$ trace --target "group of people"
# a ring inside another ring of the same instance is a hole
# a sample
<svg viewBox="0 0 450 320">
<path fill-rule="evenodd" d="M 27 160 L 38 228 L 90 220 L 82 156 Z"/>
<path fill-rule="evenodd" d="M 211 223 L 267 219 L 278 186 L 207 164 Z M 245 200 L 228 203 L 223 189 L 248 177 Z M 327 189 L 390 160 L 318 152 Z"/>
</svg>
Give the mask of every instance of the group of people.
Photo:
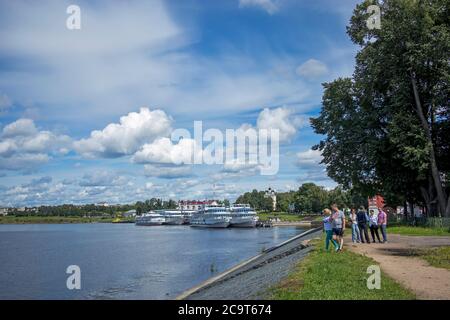
<svg viewBox="0 0 450 320">
<path fill-rule="evenodd" d="M 387 214 L 382 208 L 378 208 L 378 214 L 375 214 L 375 210 L 370 210 L 368 215 L 364 207 L 362 206 L 357 210 L 353 207 L 348 214 L 348 220 L 351 224 L 352 234 L 352 239 L 353 243 L 371 243 L 369 237 L 368 228 L 370 231 L 373 243 L 376 243 L 376 238 L 379 243 L 387 243 Z M 323 222 L 324 230 L 326 234 L 325 245 L 325 249 L 328 251 L 330 247 L 330 243 L 332 243 L 336 252 L 341 251 L 344 243 L 344 230 L 345 232 L 347 218 L 343 211 L 339 210 L 338 206 L 335 204 L 331 206 L 331 210 L 327 208 L 323 210 L 324 217 Z M 380 237 L 379 231 L 381 231 L 382 241 Z"/>
</svg>

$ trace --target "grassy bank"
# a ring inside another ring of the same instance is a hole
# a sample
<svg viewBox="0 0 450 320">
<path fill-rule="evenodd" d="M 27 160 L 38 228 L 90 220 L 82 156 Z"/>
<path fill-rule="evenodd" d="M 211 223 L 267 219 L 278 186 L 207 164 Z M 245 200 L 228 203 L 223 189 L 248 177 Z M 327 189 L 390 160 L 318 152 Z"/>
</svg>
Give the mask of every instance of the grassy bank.
<svg viewBox="0 0 450 320">
<path fill-rule="evenodd" d="M 305 215 L 290 214 L 282 212 L 278 213 L 271 212 L 273 213 L 258 213 L 259 219 L 263 221 L 265 221 L 270 219 L 277 218 L 281 220 L 283 222 L 298 222 L 311 219 L 311 216 Z M 314 216 L 313 219 L 315 218 Z"/>
<path fill-rule="evenodd" d="M 2 216 L 0 219 L 0 224 L 52 224 L 75 223 L 84 223 L 107 222 L 112 222 L 113 219 L 109 218 L 95 217 L 78 217 L 56 216 L 11 216 Z"/>
<path fill-rule="evenodd" d="M 358 300 L 414 299 L 415 295 L 390 278 L 386 275 L 382 273 L 381 282 L 381 289 L 368 290 L 367 285 L 367 279 L 369 275 L 367 271 L 368 266 L 377 264 L 373 259 L 347 251 L 344 251 L 339 253 L 327 252 L 323 249 L 323 241 L 318 241 L 313 250 L 296 268 L 287 278 L 278 285 L 270 290 L 270 298 L 284 300 L 335 300 L 335 299 Z"/>
<path fill-rule="evenodd" d="M 388 227 L 388 233 L 401 234 L 399 235 L 421 236 L 450 236 L 450 229 L 442 228 L 430 228 L 426 227 L 406 226 L 391 226 L 393 227 Z"/>
<path fill-rule="evenodd" d="M 450 271 L 450 246 L 446 246 L 442 247 L 423 250 L 418 251 L 418 255 L 423 259 L 427 261 L 431 265 L 435 267 L 449 269 Z"/>
</svg>

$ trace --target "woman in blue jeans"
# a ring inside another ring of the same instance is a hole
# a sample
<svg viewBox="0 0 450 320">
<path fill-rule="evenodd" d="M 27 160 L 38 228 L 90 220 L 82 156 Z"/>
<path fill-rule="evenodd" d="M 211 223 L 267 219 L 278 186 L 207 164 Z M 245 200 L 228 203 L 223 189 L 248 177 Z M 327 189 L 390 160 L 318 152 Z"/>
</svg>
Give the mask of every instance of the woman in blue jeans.
<svg viewBox="0 0 450 320">
<path fill-rule="evenodd" d="M 356 210 L 353 208 L 352 210 L 351 208 L 350 218 L 352 225 L 352 242 L 355 243 L 360 243 L 361 241 L 360 231 L 358 225 Z"/>
<path fill-rule="evenodd" d="M 325 247 L 326 251 L 328 251 L 330 242 L 331 241 L 334 246 L 336 251 L 340 248 L 339 247 L 338 243 L 333 239 L 333 234 L 332 227 L 330 219 L 331 215 L 331 210 L 327 209 L 323 209 L 323 213 L 325 216 L 323 219 L 323 223 L 324 231 L 326 234 L 325 243 Z"/>
</svg>

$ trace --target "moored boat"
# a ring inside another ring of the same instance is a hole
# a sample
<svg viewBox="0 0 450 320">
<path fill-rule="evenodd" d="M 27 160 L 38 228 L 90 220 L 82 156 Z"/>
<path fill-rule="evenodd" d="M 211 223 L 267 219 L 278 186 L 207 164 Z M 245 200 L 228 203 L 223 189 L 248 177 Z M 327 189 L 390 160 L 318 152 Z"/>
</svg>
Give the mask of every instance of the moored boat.
<svg viewBox="0 0 450 320">
<path fill-rule="evenodd" d="M 230 221 L 230 227 L 251 228 L 256 227 L 259 218 L 258 217 L 256 212 L 247 204 L 234 204 L 230 209 L 231 220 Z"/>
<path fill-rule="evenodd" d="M 193 214 L 190 220 L 190 225 L 193 227 L 221 228 L 227 228 L 230 224 L 231 218 L 230 213 L 225 207 L 219 206 L 205 206 Z"/>
<path fill-rule="evenodd" d="M 135 218 L 135 224 L 139 226 L 147 226 L 162 225 L 165 221 L 165 217 L 160 214 L 152 211 L 150 212 L 144 213 L 144 214 Z"/>
</svg>

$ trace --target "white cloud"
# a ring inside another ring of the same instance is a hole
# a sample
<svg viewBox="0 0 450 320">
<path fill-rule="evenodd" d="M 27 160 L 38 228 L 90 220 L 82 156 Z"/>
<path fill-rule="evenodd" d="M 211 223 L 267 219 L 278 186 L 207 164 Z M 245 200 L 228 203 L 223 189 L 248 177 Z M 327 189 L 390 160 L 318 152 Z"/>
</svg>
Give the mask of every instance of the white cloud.
<svg viewBox="0 0 450 320">
<path fill-rule="evenodd" d="M 33 121 L 34 120 L 28 119 L 22 119 L 24 118 L 16 120 L 16 121 L 5 126 L 2 131 L 2 137 L 7 137 L 28 136 L 34 135 L 37 131 L 37 130 Z"/>
<path fill-rule="evenodd" d="M 179 143 L 174 143 L 168 138 L 159 138 L 152 143 L 143 145 L 141 149 L 135 153 L 132 159 L 135 163 L 149 163 L 172 164 L 178 165 L 183 164 L 193 164 L 194 162 L 193 156 L 195 151 L 199 152 L 199 157 L 203 153 L 200 147 L 195 148 L 195 140 L 191 139 L 180 139 Z"/>
<path fill-rule="evenodd" d="M 328 67 L 322 62 L 318 60 L 314 59 L 310 59 L 298 67 L 296 71 L 298 75 L 308 79 L 315 79 L 325 75 L 329 72 Z"/>
<path fill-rule="evenodd" d="M 173 166 L 155 165 L 146 164 L 144 167 L 144 174 L 148 177 L 152 177 L 166 179 L 173 179 L 192 176 L 192 172 L 191 167 L 187 166 Z"/>
<path fill-rule="evenodd" d="M 247 161 L 242 161 L 238 159 L 234 159 L 223 164 L 223 171 L 226 172 L 241 172 L 245 170 L 254 170 L 260 166 L 256 163 L 250 163 Z"/>
<path fill-rule="evenodd" d="M 319 150 L 315 150 L 309 149 L 309 150 L 297 153 L 297 165 L 303 168 L 313 167 L 314 166 L 318 166 L 322 160 L 322 155 L 320 151 Z"/>
<path fill-rule="evenodd" d="M 279 10 L 279 6 L 278 5 L 275 1 L 271 0 L 239 0 L 239 7 L 243 8 L 244 7 L 258 7 L 264 10 L 271 15 L 275 13 Z"/>
<path fill-rule="evenodd" d="M 259 115 L 257 121 L 257 129 L 279 129 L 279 134 L 280 142 L 287 142 L 294 137 L 298 129 L 303 126 L 306 122 L 304 117 L 295 114 L 293 110 L 285 107 L 282 107 L 273 109 L 265 108 Z"/>
<path fill-rule="evenodd" d="M 112 186 L 123 186 L 129 181 L 123 176 L 117 175 L 107 171 L 95 171 L 97 172 L 89 173 L 85 174 L 79 184 L 80 186 L 89 187 Z"/>
<path fill-rule="evenodd" d="M 82 139 L 74 143 L 74 147 L 77 152 L 87 157 L 118 157 L 135 153 L 143 144 L 153 142 L 157 137 L 166 136 L 170 133 L 172 120 L 163 110 L 157 110 L 151 111 L 147 108 L 141 108 L 139 112 L 132 112 L 127 115 L 120 118 L 120 124 L 112 123 L 108 125 L 101 131 L 98 130 L 92 131 L 90 137 L 86 139 Z"/>
<path fill-rule="evenodd" d="M 136 106 L 147 105 L 163 106 L 166 111 L 171 113 L 206 117 L 206 112 L 215 109 L 214 116 L 226 115 L 253 109 L 259 106 L 280 105 L 300 102 L 310 93 L 302 79 L 284 79 L 267 71 L 287 59 L 270 52 L 260 52 L 265 56 L 259 61 L 252 58 L 246 50 L 223 49 L 214 58 L 187 50 L 190 44 L 200 40 L 202 31 L 191 27 L 190 18 L 180 20 L 190 26 L 185 28 L 173 18 L 162 1 L 128 1 L 117 4 L 106 2 L 99 6 L 86 2 L 82 4 L 82 29 L 72 32 L 66 29 L 64 15 L 68 3 L 51 1 L 29 2 L 31 1 L 0 1 L 0 51 L 11 55 L 24 57 L 30 67 L 24 72 L 22 68 L 11 65 L 11 71 L 4 75 L 0 74 L 0 87 L 13 91 L 15 100 L 29 100 L 40 106 L 38 110 L 46 115 L 47 120 L 57 120 L 78 124 L 82 121 L 125 114 Z M 115 29 L 111 33 L 112 23 Z"/>
<path fill-rule="evenodd" d="M 36 127 L 33 120 L 27 119 L 18 119 L 18 120 L 5 126 L 0 135 L 0 169 L 11 170 L 30 171 L 45 163 L 50 159 L 50 155 L 63 154 L 67 153 L 72 143 L 70 137 L 53 133 L 49 131 L 39 131 Z"/>
<path fill-rule="evenodd" d="M 302 183 L 309 182 L 313 182 L 315 183 L 320 182 L 328 187 L 334 186 L 337 184 L 327 176 L 325 165 L 320 163 L 323 158 L 321 152 L 318 150 L 314 150 L 310 149 L 305 151 L 297 153 L 297 160 L 296 164 L 301 170 L 298 176 L 298 182 Z"/>
</svg>

